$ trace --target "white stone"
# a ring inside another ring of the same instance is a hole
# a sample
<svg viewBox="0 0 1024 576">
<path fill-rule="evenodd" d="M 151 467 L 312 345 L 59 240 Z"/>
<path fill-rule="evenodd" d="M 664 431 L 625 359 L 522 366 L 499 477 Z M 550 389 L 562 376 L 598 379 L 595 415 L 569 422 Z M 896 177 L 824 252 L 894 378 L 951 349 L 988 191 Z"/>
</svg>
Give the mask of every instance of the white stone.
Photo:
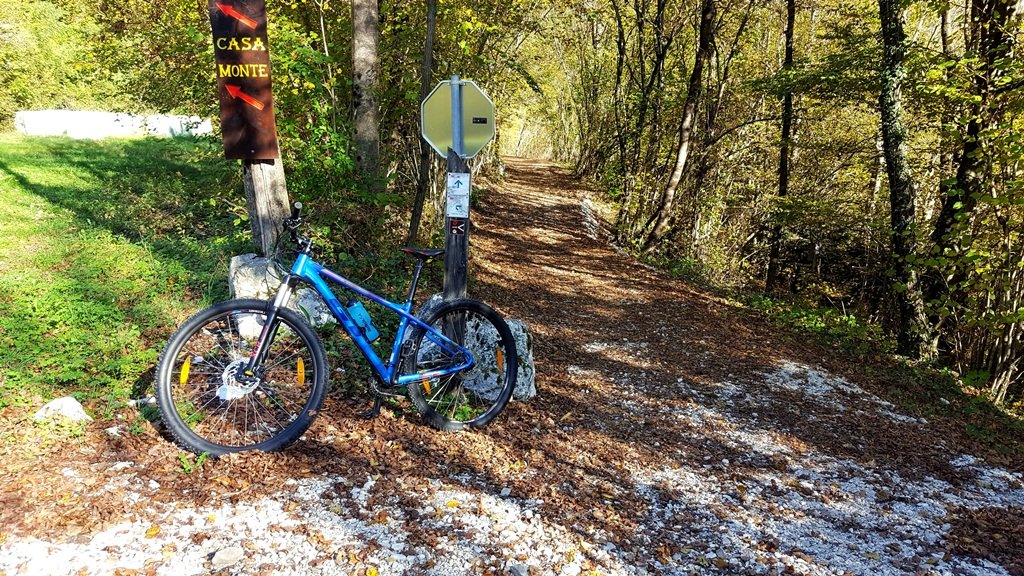
<svg viewBox="0 0 1024 576">
<path fill-rule="evenodd" d="M 37 411 L 33 418 L 36 420 L 45 420 L 49 419 L 62 418 L 74 421 L 82 421 L 89 422 L 93 420 L 85 411 L 81 404 L 71 396 L 56 399 L 46 404 Z"/>
<path fill-rule="evenodd" d="M 532 337 L 526 324 L 520 320 L 505 318 L 516 344 L 519 369 L 517 373 L 516 386 L 513 393 L 513 399 L 520 401 L 528 400 L 536 396 L 535 371 Z M 469 330 L 475 337 L 466 344 L 472 350 L 482 350 L 483 354 L 477 361 L 480 367 L 492 366 L 496 363 L 493 351 L 495 347 L 479 344 L 491 340 L 497 341 L 497 332 L 492 328 L 480 326 L 481 332 L 473 332 L 473 326 L 468 326 Z M 466 386 L 474 390 L 484 398 L 490 400 L 497 397 L 496 378 L 490 375 L 483 374 L 482 370 L 474 370 L 475 374 L 469 377 Z M 417 313 L 418 318 L 427 318 L 437 310 L 444 301 L 441 294 L 434 294 L 424 304 Z"/>
<path fill-rule="evenodd" d="M 215 553 L 211 561 L 214 570 L 219 570 L 237 563 L 243 558 L 245 554 L 244 549 L 239 546 L 232 546 L 220 550 Z"/>
<path fill-rule="evenodd" d="M 241 299 L 248 298 L 265 300 L 272 298 L 283 274 L 275 271 L 272 275 L 272 269 L 268 258 L 258 256 L 250 253 L 233 257 L 230 262 L 228 284 L 230 297 L 234 299 Z"/>
<path fill-rule="evenodd" d="M 284 272 L 274 269 L 269 259 L 251 254 L 243 254 L 232 258 L 229 269 L 229 293 L 232 298 L 270 300 L 274 298 Z M 319 328 L 336 322 L 334 316 L 318 294 L 310 288 L 299 288 L 293 295 L 288 307 L 298 312 L 310 325 Z M 252 325 L 242 336 L 254 337 L 259 334 L 259 329 Z M 249 334 L 250 330 L 256 330 L 255 334 Z"/>
<path fill-rule="evenodd" d="M 517 376 L 517 381 L 513 396 L 515 400 L 524 401 L 533 398 L 537 393 L 535 379 L 535 367 L 532 337 L 526 324 L 518 319 L 507 319 L 506 321 L 516 341 L 519 368 Z"/>
</svg>

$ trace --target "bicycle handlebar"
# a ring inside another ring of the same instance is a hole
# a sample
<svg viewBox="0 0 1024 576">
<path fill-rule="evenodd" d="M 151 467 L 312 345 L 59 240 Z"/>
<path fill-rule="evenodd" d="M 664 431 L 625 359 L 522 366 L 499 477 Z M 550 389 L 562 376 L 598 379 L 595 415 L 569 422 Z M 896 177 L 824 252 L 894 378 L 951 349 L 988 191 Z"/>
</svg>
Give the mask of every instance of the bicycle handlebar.
<svg viewBox="0 0 1024 576">
<path fill-rule="evenodd" d="M 296 232 L 303 223 L 301 216 L 303 206 L 301 202 L 295 201 L 292 206 L 291 215 L 283 220 L 283 226 L 289 233 L 293 242 L 299 245 L 300 252 L 306 252 L 311 249 L 312 244 L 311 240 L 301 236 Z"/>
</svg>

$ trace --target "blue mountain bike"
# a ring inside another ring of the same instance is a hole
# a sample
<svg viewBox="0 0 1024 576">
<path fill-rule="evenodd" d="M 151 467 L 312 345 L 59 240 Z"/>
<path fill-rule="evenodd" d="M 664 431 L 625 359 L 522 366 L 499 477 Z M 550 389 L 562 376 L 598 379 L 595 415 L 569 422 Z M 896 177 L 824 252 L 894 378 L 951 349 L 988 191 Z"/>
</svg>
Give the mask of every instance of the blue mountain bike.
<svg viewBox="0 0 1024 576">
<path fill-rule="evenodd" d="M 300 438 L 318 414 L 326 395 L 328 367 L 325 350 L 319 336 L 300 315 L 286 307 L 296 287 L 303 282 L 313 287 L 371 366 L 375 381 L 372 389 L 377 399 L 372 414 L 379 410 L 381 394 L 407 394 L 423 417 L 434 427 L 448 431 L 486 426 L 504 409 L 514 391 L 518 367 L 515 341 L 505 321 L 494 309 L 470 298 L 446 301 L 422 320 L 411 313 L 422 265 L 443 255 L 443 250 L 405 248 L 401 249 L 417 260 L 406 302 L 396 305 L 334 272 L 312 259 L 312 240 L 297 234 L 302 224 L 301 204 L 297 203 L 283 225 L 296 249 L 296 259 L 281 284 L 273 301 L 233 300 L 219 303 L 195 314 L 176 331 L 161 354 L 155 384 L 158 406 L 168 430 L 181 445 L 197 453 L 208 452 L 214 455 L 247 450 L 280 451 Z M 343 305 L 328 285 L 328 281 L 380 305 L 401 317 L 387 360 L 381 359 L 371 343 L 379 336 L 356 296 Z"/>
</svg>

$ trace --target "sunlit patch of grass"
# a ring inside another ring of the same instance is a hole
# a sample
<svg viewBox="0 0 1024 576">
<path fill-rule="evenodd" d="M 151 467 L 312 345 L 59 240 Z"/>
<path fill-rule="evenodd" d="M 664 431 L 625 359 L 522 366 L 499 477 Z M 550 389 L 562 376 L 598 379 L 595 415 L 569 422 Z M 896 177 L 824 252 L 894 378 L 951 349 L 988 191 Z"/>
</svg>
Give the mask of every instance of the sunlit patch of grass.
<svg viewBox="0 0 1024 576">
<path fill-rule="evenodd" d="M 201 305 L 225 296 L 227 263 L 232 255 L 246 250 L 245 226 L 235 225 L 237 164 L 207 159 L 201 144 L 188 141 L 156 140 L 124 140 L 99 143 L 0 134 L 0 316 L 0 407 L 31 404 L 37 398 L 72 394 L 100 413 L 145 390 L 160 347 L 177 323 Z"/>
</svg>

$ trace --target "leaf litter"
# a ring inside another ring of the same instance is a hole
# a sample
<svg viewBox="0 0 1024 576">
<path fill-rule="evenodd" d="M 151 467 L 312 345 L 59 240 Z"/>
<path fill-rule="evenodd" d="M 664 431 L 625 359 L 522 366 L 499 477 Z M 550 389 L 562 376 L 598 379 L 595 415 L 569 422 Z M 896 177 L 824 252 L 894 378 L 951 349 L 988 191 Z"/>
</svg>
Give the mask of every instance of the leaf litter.
<svg viewBox="0 0 1024 576">
<path fill-rule="evenodd" d="M 401 406 L 370 423 L 354 416 L 363 401 L 340 389 L 333 391 L 320 419 L 298 444 L 284 453 L 236 455 L 204 462 L 185 474 L 176 449 L 155 430 L 114 436 L 102 431 L 125 421 L 93 423 L 83 438 L 34 454 L 21 454 L 16 444 L 4 443 L 0 473 L 0 574 L 438 574 L 610 574 L 889 574 L 1024 575 L 1024 485 L 1019 466 L 992 465 L 963 434 L 937 417 L 905 414 L 878 395 L 879 385 L 856 376 L 855 363 L 806 343 L 788 343 L 757 319 L 743 317 L 727 301 L 664 277 L 624 257 L 604 240 L 597 211 L 565 173 L 550 166 L 512 163 L 505 189 L 484 196 L 475 216 L 476 292 L 508 315 L 527 321 L 535 335 L 539 397 L 514 405 L 483 433 L 452 435 L 432 432 Z M 19 414 L 3 414 L 3 423 L 18 422 Z"/>
</svg>

